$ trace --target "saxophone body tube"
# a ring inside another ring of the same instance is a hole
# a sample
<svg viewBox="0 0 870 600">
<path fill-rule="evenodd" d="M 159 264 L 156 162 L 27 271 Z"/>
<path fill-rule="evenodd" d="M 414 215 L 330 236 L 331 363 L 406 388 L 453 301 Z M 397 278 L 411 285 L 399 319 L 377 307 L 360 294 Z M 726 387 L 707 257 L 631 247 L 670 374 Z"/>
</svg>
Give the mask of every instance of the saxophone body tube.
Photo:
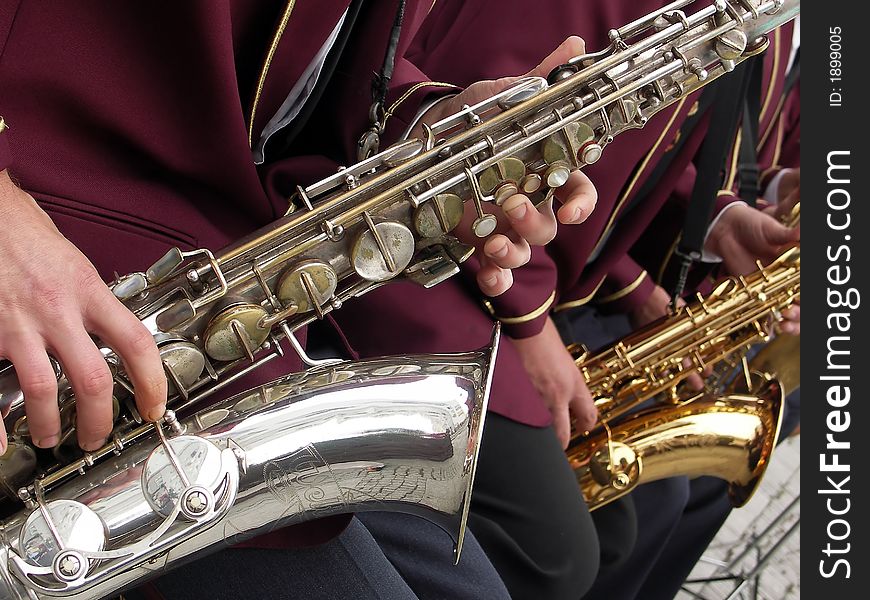
<svg viewBox="0 0 870 600">
<path fill-rule="evenodd" d="M 330 515 L 371 510 L 397 511 L 418 515 L 442 527 L 454 539 L 457 558 L 461 548 L 497 340 L 488 349 L 460 354 L 412 356 L 335 364 L 287 376 L 179 420 L 171 412 L 162 425 L 127 448 L 44 495 L 38 493 L 29 506 L 0 525 L 0 600 L 65 597 L 92 600 L 137 585 L 165 570 L 275 528 Z"/>
</svg>

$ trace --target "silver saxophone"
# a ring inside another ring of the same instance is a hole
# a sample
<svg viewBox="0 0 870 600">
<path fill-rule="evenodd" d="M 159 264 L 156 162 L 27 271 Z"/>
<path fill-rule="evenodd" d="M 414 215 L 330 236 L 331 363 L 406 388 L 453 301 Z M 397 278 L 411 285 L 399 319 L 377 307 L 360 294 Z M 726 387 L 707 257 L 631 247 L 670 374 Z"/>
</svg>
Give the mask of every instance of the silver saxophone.
<svg viewBox="0 0 870 600">
<path fill-rule="evenodd" d="M 30 444 L 22 394 L 10 364 L 0 365 L 0 404 L 11 439 L 7 453 L 0 460 L 0 486 L 8 498 L 0 505 L 10 517 L 0 522 L 0 599 L 54 597 L 94 598 L 137 583 L 196 554 L 271 528 L 323 515 L 378 507 L 413 512 L 442 523 L 452 519 L 455 540 L 461 541 L 495 348 L 462 355 L 406 357 L 367 362 L 316 361 L 306 355 L 294 333 L 351 299 L 399 277 L 430 287 L 455 274 L 474 248 L 458 239 L 491 234 L 498 224 L 490 209 L 518 190 L 548 200 L 573 170 L 597 161 L 617 134 L 644 126 L 650 117 L 768 47 L 767 33 L 798 15 L 799 0 L 717 0 L 688 15 L 683 10 L 692 0 L 679 0 L 609 33 L 609 48 L 572 59 L 545 78 L 525 78 L 501 93 L 424 128 L 423 138 L 405 140 L 292 194 L 285 217 L 218 252 L 172 250 L 145 271 L 119 277 L 110 287 L 154 334 L 170 385 L 169 412 L 161 424 L 145 423 L 135 409 L 132 387 L 118 358 L 109 347 L 102 350 L 115 378 L 116 422 L 111 440 L 100 450 L 82 454 L 75 446 L 75 397 L 59 365 L 57 371 L 63 433 L 49 460 Z M 286 351 L 287 346 L 311 368 L 204 409 L 202 401 Z M 456 234 L 468 201 L 475 213 L 470 233 Z"/>
</svg>

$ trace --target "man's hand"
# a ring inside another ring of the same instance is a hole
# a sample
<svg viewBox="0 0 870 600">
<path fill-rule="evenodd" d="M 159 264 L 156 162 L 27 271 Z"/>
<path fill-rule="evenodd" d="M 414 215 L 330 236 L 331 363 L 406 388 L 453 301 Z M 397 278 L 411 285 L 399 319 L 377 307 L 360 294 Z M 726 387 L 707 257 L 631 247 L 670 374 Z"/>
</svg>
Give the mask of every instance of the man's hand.
<svg viewBox="0 0 870 600">
<path fill-rule="evenodd" d="M 464 242 L 474 245 L 481 251 L 481 268 L 477 275 L 478 286 L 487 296 L 496 296 L 506 291 L 513 282 L 511 270 L 528 262 L 530 255 L 530 245 L 545 245 L 556 236 L 557 220 L 551 203 L 545 203 L 539 211 L 526 195 L 517 194 L 508 198 L 501 207 L 486 206 L 485 210 L 496 215 L 500 223 L 493 234 L 483 241 L 470 233 L 470 225 L 478 215 L 472 202 L 466 202 L 465 217 L 457 229 L 457 234 Z M 564 224 L 575 224 L 584 222 L 592 212 L 597 201 L 597 193 L 593 184 L 581 171 L 575 171 L 555 195 L 563 204 L 558 211 L 558 221 Z M 507 77 L 500 79 L 474 83 L 456 96 L 437 104 L 423 116 L 422 121 L 430 124 L 457 112 L 465 105 L 473 105 L 502 91 L 520 79 L 520 77 Z M 537 67 L 525 76 L 545 77 L 556 67 L 585 52 L 585 44 L 581 38 L 575 36 L 567 39 Z"/>
<path fill-rule="evenodd" d="M 574 419 L 576 429 L 581 432 L 589 430 L 596 424 L 598 414 L 591 395 L 580 371 L 563 343 L 553 321 L 548 318 L 542 332 L 529 338 L 513 340 L 533 384 L 544 400 L 552 415 L 555 432 L 563 447 L 567 448 L 571 435 L 571 419 Z"/>
<path fill-rule="evenodd" d="M 791 219 L 794 208 L 800 201 L 800 168 L 794 169 L 784 169 L 777 191 L 777 204 L 774 208 L 773 216 L 782 222 Z M 800 304 L 798 302 L 782 312 L 783 319 L 778 325 L 780 331 L 787 334 L 800 335 Z"/>
<path fill-rule="evenodd" d="M 135 388 L 137 406 L 143 417 L 153 421 L 163 415 L 166 401 L 166 379 L 153 337 L 141 322 L 115 298 L 86 257 L 60 233 L 30 195 L 16 187 L 4 170 L 0 175 L 0 211 L 9 226 L 0 229 L 0 341 L 0 356 L 13 362 L 24 398 L 29 431 L 36 446 L 46 448 L 56 445 L 61 435 L 57 384 L 49 353 L 60 362 L 76 396 L 76 426 L 79 444 L 84 450 L 93 450 L 101 446 L 112 431 L 112 404 L 113 382 L 108 365 L 89 334 L 96 335 L 120 355 Z M 6 445 L 5 431 L 0 427 L 0 444 Z"/>
<path fill-rule="evenodd" d="M 779 221 L 784 223 L 791 219 L 793 210 L 796 204 L 800 202 L 800 169 L 787 168 L 782 171 L 776 191 L 777 198 L 775 198 L 776 203 L 768 206 L 764 208 L 764 212 L 772 216 Z"/>
<path fill-rule="evenodd" d="M 800 227 L 791 228 L 781 223 L 774 216 L 742 204 L 728 210 L 720 219 L 709 235 L 705 248 L 722 257 L 725 268 L 731 275 L 744 275 L 757 270 L 756 260 L 760 260 L 763 264 L 768 264 L 778 257 L 786 247 L 800 241 Z M 800 305 L 796 304 L 782 312 L 783 320 L 778 324 L 781 332 L 796 335 L 800 333 Z M 799 178 L 796 186 L 785 192 L 785 197 L 799 200 Z"/>
<path fill-rule="evenodd" d="M 790 228 L 777 221 L 774 217 L 754 208 L 741 204 L 727 210 L 716 223 L 709 235 L 705 244 L 705 250 L 722 257 L 724 266 L 731 275 L 744 275 L 757 270 L 756 260 L 760 260 L 764 264 L 768 264 L 781 254 L 787 246 L 800 241 L 800 227 Z"/>
</svg>

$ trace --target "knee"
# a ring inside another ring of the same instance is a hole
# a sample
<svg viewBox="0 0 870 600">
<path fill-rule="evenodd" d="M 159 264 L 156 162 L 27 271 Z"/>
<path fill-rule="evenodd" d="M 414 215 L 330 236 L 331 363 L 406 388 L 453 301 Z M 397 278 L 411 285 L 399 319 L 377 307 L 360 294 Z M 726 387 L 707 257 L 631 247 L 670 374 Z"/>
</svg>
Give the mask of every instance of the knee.
<svg viewBox="0 0 870 600">
<path fill-rule="evenodd" d="M 689 501 L 690 489 L 688 477 L 682 476 L 655 481 L 638 487 L 631 493 L 637 514 L 638 520 L 642 522 L 658 522 L 663 524 L 673 524 L 681 518 Z"/>
<path fill-rule="evenodd" d="M 542 578 L 540 597 L 556 600 L 577 600 L 590 589 L 598 573 L 601 560 L 601 549 L 598 536 L 586 507 L 581 503 L 575 518 L 562 523 L 559 531 L 551 537 L 552 542 L 549 546 L 548 559 L 538 564 Z"/>
<path fill-rule="evenodd" d="M 636 544 L 638 532 L 638 524 L 633 502 L 627 497 L 623 497 L 598 509 L 592 514 L 598 536 L 600 548 L 600 572 L 609 572 L 623 564 L 631 554 Z"/>
</svg>

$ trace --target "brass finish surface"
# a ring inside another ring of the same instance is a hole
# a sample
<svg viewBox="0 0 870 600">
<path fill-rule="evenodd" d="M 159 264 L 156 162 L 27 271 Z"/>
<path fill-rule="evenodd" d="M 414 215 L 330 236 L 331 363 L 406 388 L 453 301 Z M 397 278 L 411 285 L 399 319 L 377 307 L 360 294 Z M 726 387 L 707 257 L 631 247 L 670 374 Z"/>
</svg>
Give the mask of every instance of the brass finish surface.
<svg viewBox="0 0 870 600">
<path fill-rule="evenodd" d="M 769 380 L 753 395 L 706 396 L 680 405 L 664 405 L 630 415 L 612 428 L 585 439 L 572 442 L 567 452 L 569 462 L 577 474 L 579 483 L 590 510 L 595 510 L 631 491 L 636 485 L 675 476 L 714 476 L 729 482 L 729 496 L 733 505 L 738 508 L 749 500 L 769 463 L 781 422 L 783 399 L 782 390 L 777 380 Z"/>
</svg>

